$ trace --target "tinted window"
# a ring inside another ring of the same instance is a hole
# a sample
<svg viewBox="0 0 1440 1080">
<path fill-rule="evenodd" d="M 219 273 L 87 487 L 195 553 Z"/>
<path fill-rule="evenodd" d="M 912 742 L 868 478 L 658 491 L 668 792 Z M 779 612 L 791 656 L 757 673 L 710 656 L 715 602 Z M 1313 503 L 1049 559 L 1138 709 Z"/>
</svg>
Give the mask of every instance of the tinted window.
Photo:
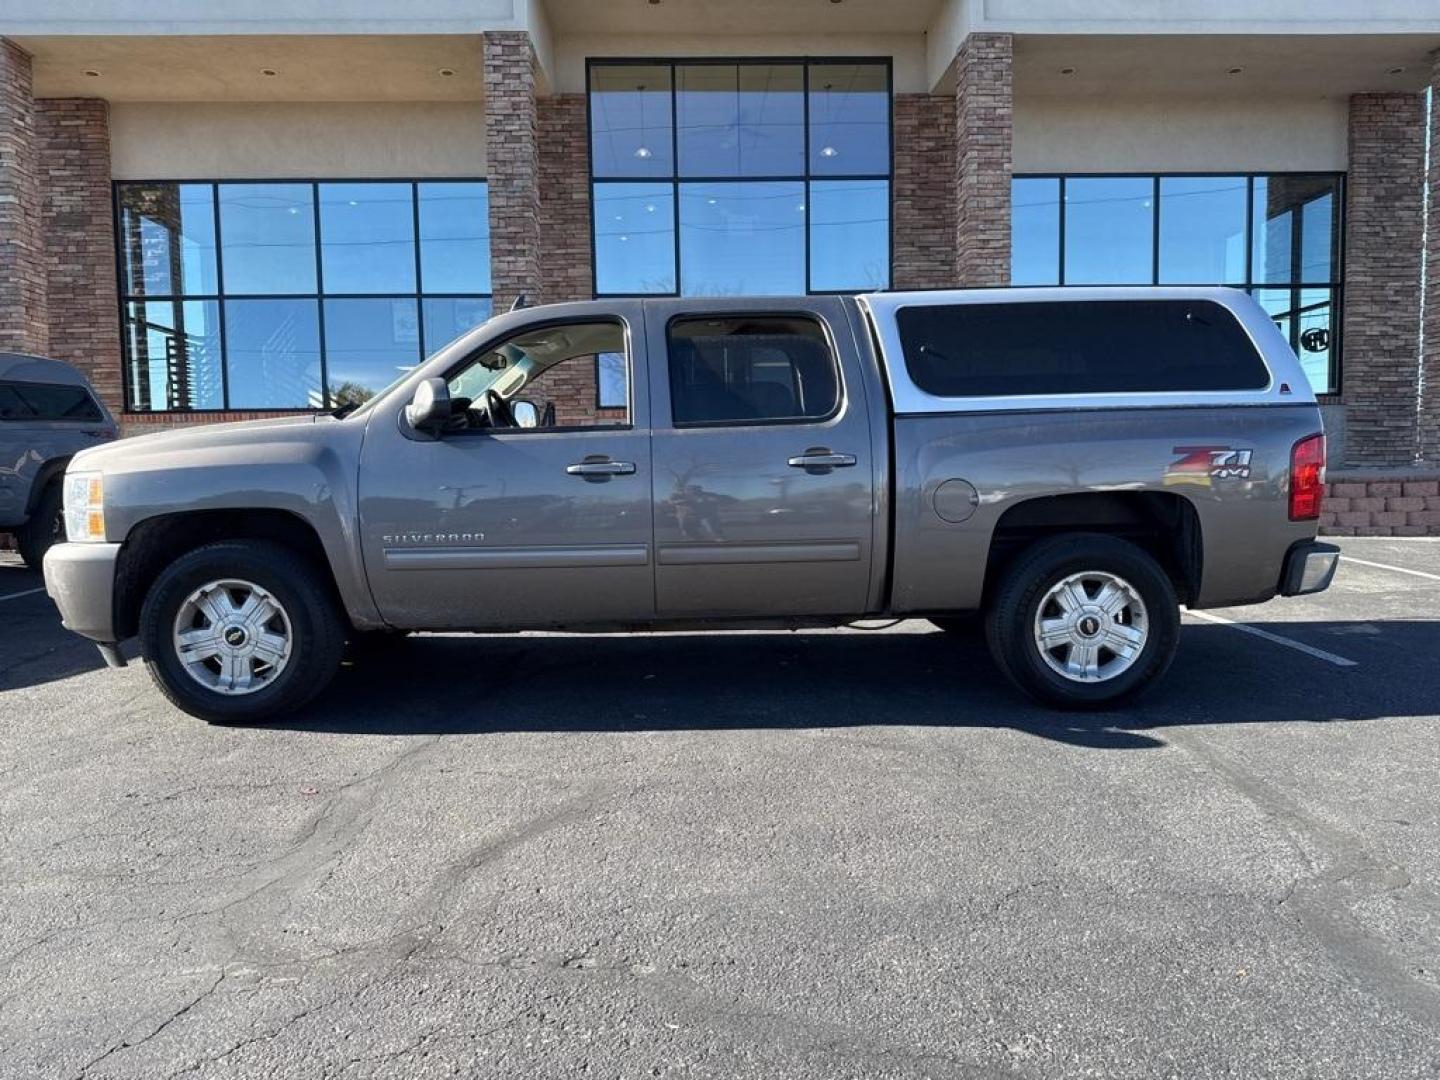
<svg viewBox="0 0 1440 1080">
<path fill-rule="evenodd" d="M 63 421 L 96 422 L 103 420 L 103 414 L 87 390 L 78 386 L 7 381 L 0 383 L 0 420 L 21 421 Z"/>
<path fill-rule="evenodd" d="M 835 364 L 821 326 L 807 318 L 741 316 L 727 319 L 680 319 L 672 323 L 668 332 L 670 383 L 673 419 L 676 425 L 822 419 L 833 413 L 839 400 Z"/>
<path fill-rule="evenodd" d="M 1097 301 L 949 305 L 901 309 L 898 322 L 907 368 L 917 387 L 930 394 L 946 397 L 1238 390 L 1263 388 L 1269 381 L 1267 370 L 1245 332 L 1227 310 L 1209 301 Z"/>
</svg>

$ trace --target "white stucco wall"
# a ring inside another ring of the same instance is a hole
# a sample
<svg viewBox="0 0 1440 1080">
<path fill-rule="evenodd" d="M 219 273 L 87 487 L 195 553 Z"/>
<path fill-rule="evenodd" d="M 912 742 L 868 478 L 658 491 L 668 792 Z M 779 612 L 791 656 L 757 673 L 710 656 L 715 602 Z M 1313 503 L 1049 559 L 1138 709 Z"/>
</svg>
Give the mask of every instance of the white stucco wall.
<svg viewBox="0 0 1440 1080">
<path fill-rule="evenodd" d="M 113 174 L 118 179 L 321 177 L 481 177 L 486 173 L 483 106 L 468 102 L 388 103 L 127 103 L 114 103 L 111 116 Z"/>
<path fill-rule="evenodd" d="M 1345 170 L 1347 160 L 1347 105 L 1343 99 L 1268 100 L 1263 102 L 1239 100 L 1017 98 L 1014 116 L 1014 167 L 1017 172 L 1078 171 L 1107 172 L 1189 170 L 1198 171 Z"/>
</svg>

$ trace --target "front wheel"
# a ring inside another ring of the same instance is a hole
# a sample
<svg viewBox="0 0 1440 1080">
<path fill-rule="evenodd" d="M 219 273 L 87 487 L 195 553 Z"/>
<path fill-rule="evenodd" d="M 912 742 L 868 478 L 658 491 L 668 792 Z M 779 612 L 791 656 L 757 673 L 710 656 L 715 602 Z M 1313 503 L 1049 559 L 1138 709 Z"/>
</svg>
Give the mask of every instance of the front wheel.
<svg viewBox="0 0 1440 1080">
<path fill-rule="evenodd" d="M 229 541 L 206 545 L 183 556 L 163 571 L 146 596 L 140 618 L 140 640 L 147 668 L 164 696 L 185 712 L 210 722 L 244 723 L 265 720 L 300 708 L 326 687 L 340 664 L 346 629 L 317 567 L 284 546 L 262 541 Z"/>
<path fill-rule="evenodd" d="M 42 568 L 44 556 L 50 547 L 64 539 L 64 524 L 61 483 L 57 480 L 48 484 L 39 496 L 34 512 L 27 521 L 16 533 L 16 541 L 19 554 L 27 567 L 37 570 Z"/>
<path fill-rule="evenodd" d="M 1136 697 L 1155 684 L 1172 662 L 1178 643 L 1180 622 L 1177 596 L 1168 575 L 1150 555 L 1129 542 L 1099 534 L 1069 534 L 1040 542 L 1020 556 L 1004 576 L 987 613 L 986 636 L 996 664 L 1011 681 L 1044 704 L 1063 709 L 1094 709 L 1116 705 Z"/>
</svg>

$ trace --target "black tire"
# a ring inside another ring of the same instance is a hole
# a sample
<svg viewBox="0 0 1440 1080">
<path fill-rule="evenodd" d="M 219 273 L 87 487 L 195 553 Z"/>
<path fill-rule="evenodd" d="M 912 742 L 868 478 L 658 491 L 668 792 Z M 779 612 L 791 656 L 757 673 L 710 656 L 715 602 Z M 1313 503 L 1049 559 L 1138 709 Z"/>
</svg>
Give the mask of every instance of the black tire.
<svg viewBox="0 0 1440 1080">
<path fill-rule="evenodd" d="M 148 591 L 140 615 L 139 638 L 146 665 L 159 690 L 171 703 L 191 715 L 215 723 L 255 723 L 293 712 L 308 703 L 330 683 L 340 664 L 348 629 L 319 567 L 283 545 L 262 541 L 243 540 L 213 543 L 189 552 L 163 571 Z M 254 583 L 276 598 L 289 620 L 290 650 L 287 662 L 270 684 L 246 694 L 230 695 L 209 688 L 190 675 L 176 651 L 173 635 L 176 617 L 190 595 L 208 583 L 225 578 Z"/>
<path fill-rule="evenodd" d="M 18 551 L 24 563 L 34 570 L 41 570 L 44 556 L 50 547 L 64 538 L 64 524 L 61 482 L 54 480 L 47 484 L 41 493 L 33 512 L 25 524 L 15 534 Z"/>
<path fill-rule="evenodd" d="M 1040 541 L 1020 555 L 1003 576 L 986 613 L 986 635 L 992 656 L 1000 669 L 1016 686 L 1047 706 L 1070 710 L 1101 709 L 1129 702 L 1153 686 L 1170 666 L 1178 645 L 1180 622 L 1178 602 L 1172 582 L 1157 561 L 1133 543 L 1100 534 L 1072 533 Z M 1071 575 L 1094 572 L 1111 574 L 1127 582 L 1143 601 L 1148 628 L 1143 646 L 1129 668 L 1103 681 L 1079 682 L 1057 672 L 1048 665 L 1034 636 L 1037 612 L 1052 588 Z"/>
</svg>

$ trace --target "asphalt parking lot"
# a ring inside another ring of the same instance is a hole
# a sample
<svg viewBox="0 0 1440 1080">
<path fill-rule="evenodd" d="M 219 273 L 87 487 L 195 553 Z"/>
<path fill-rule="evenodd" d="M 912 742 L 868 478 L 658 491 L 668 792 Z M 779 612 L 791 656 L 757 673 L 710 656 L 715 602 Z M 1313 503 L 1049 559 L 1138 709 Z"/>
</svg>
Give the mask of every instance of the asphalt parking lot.
<svg viewBox="0 0 1440 1080">
<path fill-rule="evenodd" d="M 1352 539 L 1331 593 L 1187 620 L 1179 659 L 1162 689 L 1128 712 L 1061 718 L 1022 704 L 994 673 L 981 646 L 910 622 L 885 630 L 699 636 L 416 638 L 349 668 L 312 712 L 271 729 L 210 727 L 167 708 L 139 666 L 107 672 L 92 647 L 65 633 L 36 576 L 0 555 L 0 1075 L 7 1077 L 1186 1077 L 1436 1077 L 1440 1062 L 1440 541 Z"/>
</svg>

